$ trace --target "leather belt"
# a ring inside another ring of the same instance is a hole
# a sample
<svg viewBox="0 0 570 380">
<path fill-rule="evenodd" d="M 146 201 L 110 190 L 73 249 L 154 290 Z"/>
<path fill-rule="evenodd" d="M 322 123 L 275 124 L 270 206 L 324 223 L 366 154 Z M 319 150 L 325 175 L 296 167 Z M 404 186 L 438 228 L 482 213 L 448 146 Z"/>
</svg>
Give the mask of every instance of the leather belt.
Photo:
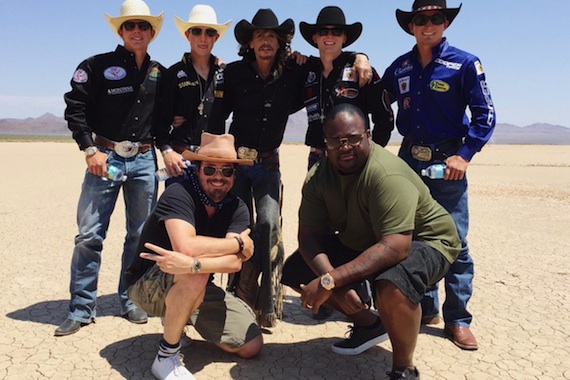
<svg viewBox="0 0 570 380">
<path fill-rule="evenodd" d="M 189 151 L 194 152 L 200 147 L 196 145 L 184 146 L 186 145 L 171 144 L 172 149 L 174 149 L 177 153 L 181 154 L 186 150 L 191 150 Z"/>
<path fill-rule="evenodd" d="M 428 144 L 416 143 L 408 139 L 404 139 L 402 143 L 402 149 L 405 151 L 410 153 L 414 159 L 421 161 L 444 160 L 449 157 L 448 151 L 459 149 L 463 143 L 462 139 L 452 139 L 432 144 Z"/>
<path fill-rule="evenodd" d="M 153 140 L 145 140 L 138 142 L 132 142 L 127 140 L 120 142 L 115 142 L 104 137 L 99 135 L 95 135 L 94 141 L 96 144 L 108 149 L 113 150 L 122 157 L 128 158 L 133 156 L 139 153 L 143 153 L 148 151 L 155 146 Z"/>
</svg>

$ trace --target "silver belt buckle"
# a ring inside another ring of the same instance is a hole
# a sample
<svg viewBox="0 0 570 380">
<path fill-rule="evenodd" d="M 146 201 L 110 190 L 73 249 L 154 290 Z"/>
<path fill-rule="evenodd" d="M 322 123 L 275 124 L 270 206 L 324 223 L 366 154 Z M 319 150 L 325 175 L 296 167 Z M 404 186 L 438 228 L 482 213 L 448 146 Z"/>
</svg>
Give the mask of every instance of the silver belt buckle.
<svg viewBox="0 0 570 380">
<path fill-rule="evenodd" d="M 256 149 L 250 148 L 244 146 L 240 146 L 237 150 L 237 154 L 239 158 L 244 159 L 251 160 L 255 161 L 258 157 L 258 153 Z"/>
<path fill-rule="evenodd" d="M 114 149 L 115 152 L 120 156 L 124 158 L 129 158 L 134 156 L 138 153 L 139 145 L 141 144 L 137 143 L 126 140 L 115 144 Z"/>
<path fill-rule="evenodd" d="M 411 149 L 411 153 L 413 158 L 420 161 L 431 161 L 432 157 L 432 151 L 430 147 L 414 145 Z"/>
</svg>

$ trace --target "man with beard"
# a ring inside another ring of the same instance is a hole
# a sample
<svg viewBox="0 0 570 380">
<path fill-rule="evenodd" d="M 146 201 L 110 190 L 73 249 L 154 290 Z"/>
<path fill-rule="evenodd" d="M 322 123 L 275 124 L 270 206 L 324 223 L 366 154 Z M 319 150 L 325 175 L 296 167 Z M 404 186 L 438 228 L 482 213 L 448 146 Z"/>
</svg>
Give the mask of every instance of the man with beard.
<svg viewBox="0 0 570 380">
<path fill-rule="evenodd" d="M 132 262 L 127 272 L 128 296 L 139 307 L 151 316 L 163 317 L 164 330 L 157 355 L 152 366 L 152 373 L 159 379 L 195 379 L 182 363 L 180 339 L 186 325 L 191 324 L 204 339 L 215 344 L 221 349 L 244 358 L 254 357 L 262 350 L 263 340 L 253 313 L 243 301 L 213 284 L 213 273 L 232 273 L 240 270 L 242 263 L 248 260 L 253 253 L 253 242 L 249 235 L 249 212 L 244 202 L 229 193 L 233 185 L 236 165 L 252 165 L 252 161 L 237 158 L 232 134 L 214 135 L 205 132 L 201 136 L 201 144 L 196 153 L 187 150 L 183 154 L 184 159 L 195 162 L 195 169 L 190 171 L 188 180 L 174 183 L 167 187 L 145 225 L 138 247 L 140 252 L 149 247 L 158 254 L 142 253 Z"/>
</svg>

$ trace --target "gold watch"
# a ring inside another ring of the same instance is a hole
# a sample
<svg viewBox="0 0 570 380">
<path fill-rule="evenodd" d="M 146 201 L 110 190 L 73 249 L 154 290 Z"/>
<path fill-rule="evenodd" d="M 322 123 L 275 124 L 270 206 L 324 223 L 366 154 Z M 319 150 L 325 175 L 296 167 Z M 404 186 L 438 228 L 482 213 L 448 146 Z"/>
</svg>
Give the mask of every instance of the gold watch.
<svg viewBox="0 0 570 380">
<path fill-rule="evenodd" d="M 334 279 L 329 273 L 324 273 L 320 278 L 320 283 L 321 285 L 324 289 L 329 291 L 335 288 L 335 284 Z"/>
</svg>

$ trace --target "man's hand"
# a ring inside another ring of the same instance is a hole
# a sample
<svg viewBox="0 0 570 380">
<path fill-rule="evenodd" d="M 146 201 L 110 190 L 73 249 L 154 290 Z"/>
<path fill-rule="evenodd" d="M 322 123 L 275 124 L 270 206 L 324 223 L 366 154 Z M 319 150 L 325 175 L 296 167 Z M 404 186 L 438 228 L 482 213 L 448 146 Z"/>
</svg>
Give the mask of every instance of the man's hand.
<svg viewBox="0 0 570 380">
<path fill-rule="evenodd" d="M 373 76 L 372 69 L 369 63 L 367 56 L 363 54 L 356 54 L 355 59 L 353 66 L 357 74 L 360 88 L 371 82 Z"/>
<path fill-rule="evenodd" d="M 108 155 L 105 152 L 97 151 L 96 153 L 90 156 L 86 157 L 86 162 L 88 167 L 88 171 L 92 174 L 96 176 L 102 177 L 106 175 L 107 167 L 106 163 Z"/>
<path fill-rule="evenodd" d="M 458 155 L 454 155 L 446 159 L 446 170 L 444 176 L 444 180 L 459 180 L 463 179 L 469 164 L 469 161 Z"/>
<path fill-rule="evenodd" d="M 293 51 L 290 56 L 294 59 L 297 65 L 303 65 L 307 62 L 308 58 L 307 56 L 303 55 L 299 52 L 297 51 Z"/>
<path fill-rule="evenodd" d="M 160 270 L 166 273 L 177 275 L 178 274 L 186 274 L 191 272 L 194 261 L 192 257 L 185 255 L 181 253 L 165 249 L 151 243 L 145 243 L 145 247 L 156 253 L 157 254 L 142 252 L 138 255 L 144 259 L 155 261 Z"/>
<path fill-rule="evenodd" d="M 180 154 L 175 151 L 173 151 L 163 156 L 163 160 L 168 173 L 169 177 L 174 177 L 179 176 L 183 174 L 183 169 L 185 169 L 186 165 L 181 154 Z"/>
<path fill-rule="evenodd" d="M 242 240 L 244 245 L 243 250 L 237 255 L 242 255 L 239 257 L 243 260 L 241 261 L 246 261 L 250 259 L 252 257 L 254 250 L 254 243 L 250 236 L 251 230 L 252 229 L 248 228 L 239 234 Z"/>
<path fill-rule="evenodd" d="M 368 309 L 368 305 L 362 302 L 361 298 L 355 290 L 349 287 L 342 287 L 344 288 L 335 289 L 331 298 L 333 300 L 341 307 L 343 313 L 347 315 L 353 314 L 365 309 Z"/>
<path fill-rule="evenodd" d="M 302 307 L 307 308 L 315 314 L 317 314 L 321 305 L 329 299 L 333 293 L 332 289 L 331 291 L 325 289 L 320 286 L 320 277 L 313 280 L 307 285 L 301 284 L 301 297 Z"/>
</svg>

